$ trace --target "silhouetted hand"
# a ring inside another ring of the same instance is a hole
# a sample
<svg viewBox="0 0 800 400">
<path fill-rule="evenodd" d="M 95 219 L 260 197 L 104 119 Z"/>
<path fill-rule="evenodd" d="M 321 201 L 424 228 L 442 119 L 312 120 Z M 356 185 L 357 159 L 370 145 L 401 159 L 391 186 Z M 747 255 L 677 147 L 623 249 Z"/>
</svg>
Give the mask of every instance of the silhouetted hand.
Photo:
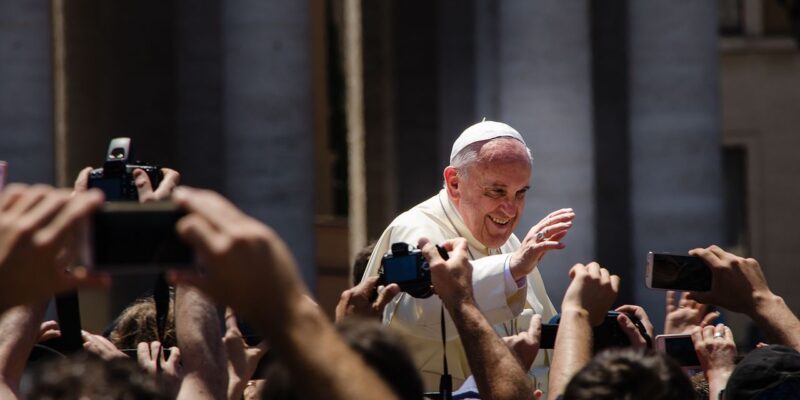
<svg viewBox="0 0 800 400">
<path fill-rule="evenodd" d="M 103 287 L 110 283 L 106 274 L 93 273 L 81 268 L 66 272 L 67 264 L 74 254 L 74 241 L 80 228 L 90 214 L 102 204 L 103 196 L 101 192 L 94 190 L 71 196 L 69 191 L 57 189 L 43 185 L 30 186 L 11 184 L 0 195 L 0 310 L 16 304 L 28 304 L 48 299 L 55 293 L 79 287 Z"/>
</svg>

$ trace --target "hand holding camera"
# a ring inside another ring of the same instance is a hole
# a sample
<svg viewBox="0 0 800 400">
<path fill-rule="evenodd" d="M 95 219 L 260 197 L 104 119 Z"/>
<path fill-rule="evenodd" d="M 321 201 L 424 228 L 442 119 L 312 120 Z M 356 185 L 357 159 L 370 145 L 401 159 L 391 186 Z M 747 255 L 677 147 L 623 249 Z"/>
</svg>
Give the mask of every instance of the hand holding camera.
<svg viewBox="0 0 800 400">
<path fill-rule="evenodd" d="M 467 241 L 463 238 L 448 240 L 436 246 L 424 239 L 420 239 L 419 244 L 422 248 L 422 252 L 430 264 L 432 281 L 435 292 L 441 299 L 445 306 L 452 311 L 454 307 L 466 304 L 474 304 L 472 272 L 472 266 L 467 256 Z"/>
<path fill-rule="evenodd" d="M 76 192 L 84 191 L 90 188 L 98 188 L 104 192 L 106 201 L 137 201 L 142 202 L 156 201 L 168 199 L 180 180 L 180 175 L 177 171 L 167 168 L 162 168 L 139 161 L 132 162 L 133 158 L 133 152 L 130 138 L 120 137 L 111 140 L 103 167 L 95 169 L 91 167 L 84 168 L 79 174 L 74 184 L 74 188 Z"/>
<path fill-rule="evenodd" d="M 377 285 L 397 284 L 401 290 L 416 298 L 428 298 L 434 293 L 432 286 L 430 266 L 428 257 L 423 255 L 423 251 L 403 242 L 398 242 L 391 245 L 391 251 L 383 256 L 378 276 Z M 447 252 L 439 246 L 435 246 L 440 258 L 448 259 Z M 418 242 L 421 247 L 429 241 L 423 238 Z"/>
</svg>

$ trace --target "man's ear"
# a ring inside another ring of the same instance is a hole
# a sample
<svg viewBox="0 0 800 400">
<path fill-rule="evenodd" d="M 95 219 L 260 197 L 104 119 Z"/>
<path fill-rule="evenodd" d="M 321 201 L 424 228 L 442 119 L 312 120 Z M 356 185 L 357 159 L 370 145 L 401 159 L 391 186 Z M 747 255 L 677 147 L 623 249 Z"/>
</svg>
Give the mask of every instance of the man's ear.
<svg viewBox="0 0 800 400">
<path fill-rule="evenodd" d="M 458 169 L 449 165 L 445 169 L 443 174 L 446 188 L 449 196 L 452 200 L 456 200 L 460 199 L 460 190 L 461 178 L 458 173 Z"/>
</svg>

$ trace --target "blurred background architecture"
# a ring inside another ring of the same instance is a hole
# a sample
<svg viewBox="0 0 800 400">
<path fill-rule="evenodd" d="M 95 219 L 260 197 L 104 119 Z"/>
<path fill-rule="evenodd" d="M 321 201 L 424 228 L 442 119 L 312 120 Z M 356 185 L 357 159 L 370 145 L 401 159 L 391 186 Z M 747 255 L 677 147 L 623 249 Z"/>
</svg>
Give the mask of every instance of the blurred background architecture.
<svg viewBox="0 0 800 400">
<path fill-rule="evenodd" d="M 131 136 L 139 159 L 180 170 L 184 184 L 219 190 L 247 212 L 274 227 L 289 242 L 318 301 L 330 313 L 348 281 L 351 257 L 399 213 L 438 191 L 453 139 L 466 127 L 483 118 L 508 122 L 524 135 L 534 154 L 532 187 L 518 236 L 551 210 L 571 206 L 579 215 L 562 252 L 549 254 L 540 267 L 553 302 L 559 305 L 571 264 L 597 260 L 624 278 L 620 301 L 645 305 L 658 326 L 663 320 L 663 292 L 644 288 L 644 264 L 647 250 L 679 252 L 714 242 L 761 261 L 772 287 L 799 313 L 800 295 L 794 288 L 799 279 L 800 238 L 792 229 L 800 224 L 800 167 L 794 154 L 800 147 L 800 0 L 618 0 L 603 2 L 550 0 L 516 1 L 203 0 L 185 1 L 0 0 L 0 159 L 9 161 L 10 180 L 70 186 L 81 167 L 101 164 L 108 141 L 114 136 Z M 128 302 L 152 286 L 152 276 L 119 276 L 111 293 L 81 292 L 84 324 L 98 331 Z M 735 315 L 726 314 L 740 342 L 750 341 L 750 324 Z"/>
</svg>

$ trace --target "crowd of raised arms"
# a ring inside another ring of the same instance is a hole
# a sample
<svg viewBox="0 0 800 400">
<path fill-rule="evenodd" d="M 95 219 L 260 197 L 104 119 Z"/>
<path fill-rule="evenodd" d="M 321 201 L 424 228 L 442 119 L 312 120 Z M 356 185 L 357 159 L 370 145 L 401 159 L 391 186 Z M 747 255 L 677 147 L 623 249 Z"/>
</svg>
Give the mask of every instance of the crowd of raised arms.
<svg viewBox="0 0 800 400">
<path fill-rule="evenodd" d="M 180 186 L 178 172 L 166 168 L 159 186 L 152 189 L 146 173 L 134 172 L 140 202 L 170 200 L 188 213 L 174 226 L 180 238 L 190 245 L 197 257 L 197 270 L 171 270 L 165 274 L 170 287 L 170 307 L 163 333 L 155 334 L 156 310 L 152 297 L 137 300 L 116 318 L 113 327 L 103 334 L 83 331 L 83 351 L 29 361 L 33 348 L 62 335 L 57 321 L 43 321 L 47 305 L 54 295 L 79 288 L 107 288 L 112 284 L 110 275 L 76 265 L 76 238 L 83 224 L 104 204 L 104 192 L 86 187 L 88 169 L 81 172 L 72 191 L 39 185 L 9 184 L 0 194 L 0 399 L 242 399 L 397 399 L 452 398 L 511 399 L 800 399 L 800 322 L 778 294 L 771 292 L 758 260 L 740 257 L 714 245 L 687 250 L 704 261 L 712 273 L 712 288 L 702 292 L 666 292 L 664 332 L 655 332 L 645 309 L 639 306 L 615 304 L 621 283 L 613 268 L 593 262 L 560 267 L 570 280 L 559 309 L 560 323 L 547 362 L 547 385 L 535 385 L 530 369 L 539 354 L 543 317 L 534 313 L 527 328 L 505 337 L 495 331 L 476 299 L 473 259 L 467 239 L 457 237 L 436 243 L 422 237 L 415 244 L 429 263 L 433 297 L 439 299 L 461 342 L 471 376 L 457 393 L 428 394 L 410 348 L 384 321 L 384 308 L 402 294 L 397 284 L 379 285 L 379 277 L 356 272 L 354 286 L 341 294 L 334 323 L 327 318 L 304 285 L 290 249 L 270 227 L 248 216 L 217 192 Z M 766 336 L 765 342 L 739 356 L 730 327 L 714 323 L 717 307 L 748 316 Z M 658 334 L 690 334 L 701 371 L 692 377 L 667 354 L 657 350 L 653 339 Z M 610 310 L 619 312 L 615 321 L 631 345 L 594 352 L 593 328 L 607 320 Z M 248 344 L 236 319 L 246 319 L 263 341 Z M 366 250 L 356 261 L 363 271 L 372 250 Z M 265 369 L 257 367 L 265 357 L 271 359 Z M 224 325 L 219 311 L 224 308 Z"/>
</svg>

